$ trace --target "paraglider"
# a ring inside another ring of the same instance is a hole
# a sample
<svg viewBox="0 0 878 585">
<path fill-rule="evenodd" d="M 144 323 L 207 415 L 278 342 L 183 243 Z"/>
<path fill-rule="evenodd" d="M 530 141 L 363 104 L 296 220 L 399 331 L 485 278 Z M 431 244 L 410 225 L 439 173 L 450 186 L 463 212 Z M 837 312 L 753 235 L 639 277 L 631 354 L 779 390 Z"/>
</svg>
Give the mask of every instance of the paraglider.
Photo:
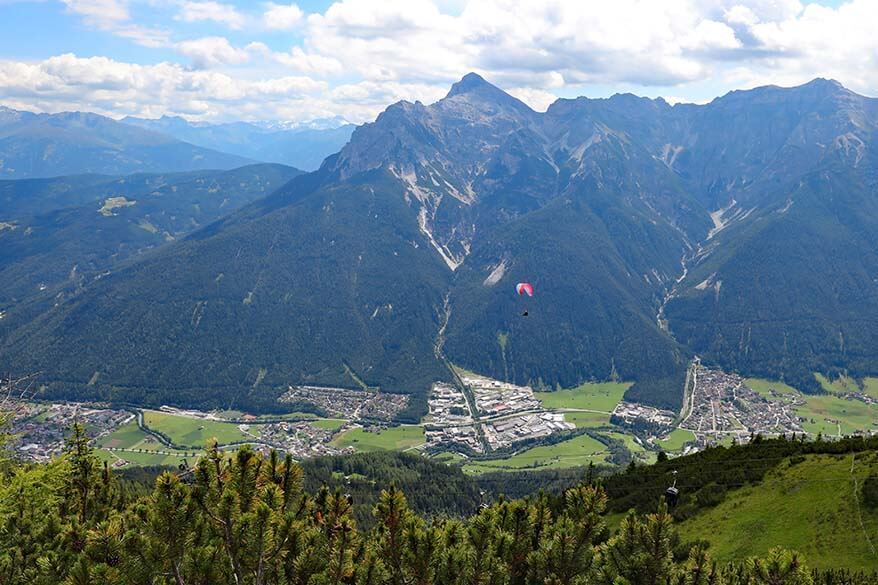
<svg viewBox="0 0 878 585">
<path fill-rule="evenodd" d="M 521 282 L 516 285 L 516 290 L 517 294 L 521 297 L 526 295 L 528 297 L 533 297 L 534 293 L 533 285 L 527 282 Z M 521 316 L 527 317 L 529 313 L 526 306 Z"/>
<path fill-rule="evenodd" d="M 521 282 L 516 285 L 516 290 L 520 297 L 525 294 L 529 297 L 533 297 L 534 291 L 533 286 L 529 283 L 525 282 Z"/>
</svg>

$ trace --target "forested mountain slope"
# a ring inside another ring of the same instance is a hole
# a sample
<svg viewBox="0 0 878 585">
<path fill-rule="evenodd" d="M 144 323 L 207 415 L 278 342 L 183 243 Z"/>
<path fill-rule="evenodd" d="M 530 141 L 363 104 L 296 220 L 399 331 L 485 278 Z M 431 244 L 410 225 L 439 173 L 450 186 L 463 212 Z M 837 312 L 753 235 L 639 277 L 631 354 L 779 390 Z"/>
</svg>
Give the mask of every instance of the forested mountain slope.
<svg viewBox="0 0 878 585">
<path fill-rule="evenodd" d="M 553 498 L 545 495 L 490 503 L 465 516 L 423 516 L 414 511 L 404 492 L 394 485 L 372 485 L 376 498 L 367 501 L 358 485 L 369 485 L 371 466 L 320 465 L 335 478 L 359 484 L 350 492 L 326 486 L 315 491 L 305 485 L 306 472 L 291 460 L 272 453 L 265 457 L 245 447 L 230 455 L 211 447 L 193 468 L 160 474 L 150 492 L 122 481 L 93 455 L 83 432 L 74 430 L 66 456 L 43 465 L 25 467 L 3 460 L 0 464 L 0 554 L 0 569 L 9 585 L 73 582 L 105 582 L 119 585 L 156 582 L 271 585 L 307 582 L 386 584 L 413 582 L 428 584 L 459 583 L 723 583 L 729 585 L 862 585 L 875 582 L 874 564 L 861 571 L 846 553 L 815 563 L 822 568 L 811 572 L 808 557 L 781 547 L 783 538 L 767 543 L 773 549 L 731 562 L 715 555 L 712 546 L 681 537 L 673 513 L 658 499 L 653 499 L 649 514 L 628 514 L 620 520 L 605 515 L 614 502 L 611 485 L 580 484 Z M 431 463 L 398 456 L 377 462 L 382 475 L 431 481 L 442 472 L 427 472 Z M 358 505 L 371 507 L 371 527 L 358 525 Z M 712 538 L 739 537 L 723 523 L 710 532 Z M 627 480 L 638 478 L 636 470 L 617 477 L 616 486 Z M 820 550 L 822 535 L 818 534 L 808 550 Z M 462 502 L 472 502 L 472 490 L 459 494 Z"/>
<path fill-rule="evenodd" d="M 143 174 L 117 178 L 95 176 L 0 182 L 0 192 L 5 200 L 3 218 L 8 227 L 0 232 L 0 304 L 4 307 L 39 298 L 56 302 L 85 288 L 90 280 L 102 278 L 123 261 L 173 241 L 271 192 L 301 172 L 279 165 L 254 165 L 230 171 L 200 171 L 157 175 Z"/>
</svg>

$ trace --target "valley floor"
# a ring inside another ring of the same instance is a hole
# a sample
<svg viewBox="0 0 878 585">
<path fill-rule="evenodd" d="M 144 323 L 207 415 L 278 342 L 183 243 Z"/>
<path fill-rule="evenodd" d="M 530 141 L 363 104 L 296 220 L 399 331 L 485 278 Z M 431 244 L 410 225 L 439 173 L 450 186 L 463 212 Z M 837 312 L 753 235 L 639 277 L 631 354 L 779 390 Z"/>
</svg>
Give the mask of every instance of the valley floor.
<svg viewBox="0 0 878 585">
<path fill-rule="evenodd" d="M 391 421 L 407 404 L 409 397 L 372 391 L 294 386 L 281 398 L 293 404 L 310 404 L 330 418 L 302 412 L 258 416 L 236 411 L 203 412 L 173 408 L 119 410 L 104 405 L 23 403 L 12 423 L 16 450 L 26 459 L 45 460 L 62 450 L 66 426 L 75 419 L 85 423 L 101 457 L 117 467 L 192 463 L 213 438 L 225 449 L 234 450 L 245 443 L 266 451 L 273 448 L 288 452 L 296 459 L 361 451 L 396 450 L 423 452 L 477 475 L 488 472 L 571 468 L 593 464 L 611 465 L 654 462 L 659 451 L 675 456 L 713 445 L 747 442 L 752 434 L 821 434 L 827 438 L 878 431 L 878 380 L 868 379 L 859 384 L 845 377 L 834 381 L 817 376 L 828 393 L 807 396 L 782 383 L 743 377 L 703 367 L 696 361 L 690 369 L 686 404 L 681 415 L 622 400 L 629 383 L 587 383 L 574 388 L 547 392 L 501 382 L 458 369 L 461 384 L 435 384 L 429 403 L 429 415 L 418 425 L 397 425 Z"/>
</svg>

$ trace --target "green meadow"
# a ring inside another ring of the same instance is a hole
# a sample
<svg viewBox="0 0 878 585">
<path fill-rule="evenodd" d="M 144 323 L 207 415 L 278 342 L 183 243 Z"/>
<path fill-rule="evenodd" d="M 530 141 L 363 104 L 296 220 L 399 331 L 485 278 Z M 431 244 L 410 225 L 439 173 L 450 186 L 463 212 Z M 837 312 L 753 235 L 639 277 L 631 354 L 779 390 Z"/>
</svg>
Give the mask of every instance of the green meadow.
<svg viewBox="0 0 878 585">
<path fill-rule="evenodd" d="M 605 445 L 588 435 L 584 434 L 556 444 L 539 446 L 517 453 L 510 458 L 502 459 L 471 461 L 464 466 L 465 471 L 471 473 L 481 473 L 493 471 L 531 469 L 542 469 L 587 466 L 590 462 L 601 463 L 605 461 L 609 453 Z"/>
<path fill-rule="evenodd" d="M 146 426 L 167 436 L 176 445 L 201 448 L 207 445 L 208 441 L 215 437 L 220 445 L 244 441 L 252 441 L 258 438 L 258 425 L 250 425 L 250 435 L 238 429 L 238 424 L 226 422 L 187 417 L 156 411 L 144 410 L 144 422 Z"/>
<path fill-rule="evenodd" d="M 120 459 L 124 460 L 130 464 L 125 467 L 136 466 L 170 466 L 177 467 L 185 458 L 190 465 L 194 464 L 195 459 L 181 452 L 179 455 L 168 455 L 152 452 L 112 452 L 98 449 L 94 452 L 99 459 L 107 461 L 112 464 Z"/>
<path fill-rule="evenodd" d="M 316 419 L 312 422 L 310 422 L 311 426 L 318 428 L 330 430 L 335 431 L 342 427 L 347 421 L 343 419 Z"/>
<path fill-rule="evenodd" d="M 798 390 L 782 382 L 755 378 L 749 378 L 745 380 L 746 385 L 765 398 L 770 399 L 774 399 L 771 390 L 778 394 L 793 396 L 800 394 Z"/>
<path fill-rule="evenodd" d="M 362 428 L 355 428 L 344 432 L 332 439 L 332 444 L 342 448 L 351 446 L 360 451 L 403 450 L 424 443 L 424 434 L 423 427 L 414 425 L 401 425 L 380 430 L 366 430 Z"/>
<path fill-rule="evenodd" d="M 834 380 L 830 380 L 821 374 L 817 373 L 816 372 L 815 377 L 824 389 L 828 392 L 836 394 L 841 394 L 851 392 L 858 392 L 860 389 L 855 380 L 846 376 L 841 376 Z"/>
<path fill-rule="evenodd" d="M 771 395 L 767 389 L 771 388 L 787 397 L 799 399 L 805 403 L 794 407 L 795 412 L 804 420 L 803 427 L 806 431 L 813 434 L 820 433 L 831 436 L 851 434 L 863 430 L 878 430 L 878 409 L 861 401 L 842 398 L 840 394 L 859 390 L 854 381 L 844 377 L 831 381 L 817 373 L 816 377 L 828 394 L 812 395 L 803 394 L 783 383 L 757 379 L 748 379 L 747 384 L 765 397 L 773 400 L 784 399 Z M 864 386 L 867 393 L 878 392 L 878 385 L 875 378 L 865 380 Z"/>
<path fill-rule="evenodd" d="M 135 448 L 140 446 L 149 436 L 138 427 L 136 421 L 131 421 L 120 426 L 107 435 L 98 439 L 97 446 L 104 448 Z"/>
<path fill-rule="evenodd" d="M 804 419 L 803 426 L 810 433 L 821 433 L 825 435 L 850 434 L 860 430 L 878 429 L 878 409 L 858 400 L 848 400 L 831 394 L 815 396 L 802 395 L 807 404 L 795 408 L 796 412 Z"/>
<path fill-rule="evenodd" d="M 593 428 L 610 426 L 610 415 L 606 413 L 577 411 L 564 411 L 565 421 L 575 424 L 577 428 Z"/>
<path fill-rule="evenodd" d="M 695 435 L 690 431 L 683 429 L 677 428 L 670 433 L 667 438 L 655 442 L 664 450 L 668 452 L 673 452 L 680 451 L 686 443 L 695 439 Z"/>
<path fill-rule="evenodd" d="M 653 451 L 648 450 L 638 443 L 632 434 L 620 432 L 602 432 L 599 434 L 623 441 L 626 447 L 629 451 L 639 463 L 654 463 L 657 457 L 657 453 Z"/>
<path fill-rule="evenodd" d="M 588 410 L 610 413 L 621 400 L 624 393 L 631 385 L 630 383 L 604 382 L 602 383 L 585 383 L 575 388 L 546 392 L 539 392 L 535 393 L 536 398 L 542 402 L 545 408 L 552 410 L 565 409 Z"/>
</svg>

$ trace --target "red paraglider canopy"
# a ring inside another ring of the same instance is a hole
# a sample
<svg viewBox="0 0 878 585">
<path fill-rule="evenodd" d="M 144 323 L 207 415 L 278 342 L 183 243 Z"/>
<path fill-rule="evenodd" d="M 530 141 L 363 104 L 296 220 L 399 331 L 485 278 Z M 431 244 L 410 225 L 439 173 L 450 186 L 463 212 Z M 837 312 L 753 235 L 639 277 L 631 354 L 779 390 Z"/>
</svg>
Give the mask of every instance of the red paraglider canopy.
<svg viewBox="0 0 878 585">
<path fill-rule="evenodd" d="M 527 296 L 532 297 L 534 293 L 534 289 L 531 283 L 523 282 L 516 285 L 516 289 L 517 293 L 521 296 L 527 293 Z"/>
</svg>

